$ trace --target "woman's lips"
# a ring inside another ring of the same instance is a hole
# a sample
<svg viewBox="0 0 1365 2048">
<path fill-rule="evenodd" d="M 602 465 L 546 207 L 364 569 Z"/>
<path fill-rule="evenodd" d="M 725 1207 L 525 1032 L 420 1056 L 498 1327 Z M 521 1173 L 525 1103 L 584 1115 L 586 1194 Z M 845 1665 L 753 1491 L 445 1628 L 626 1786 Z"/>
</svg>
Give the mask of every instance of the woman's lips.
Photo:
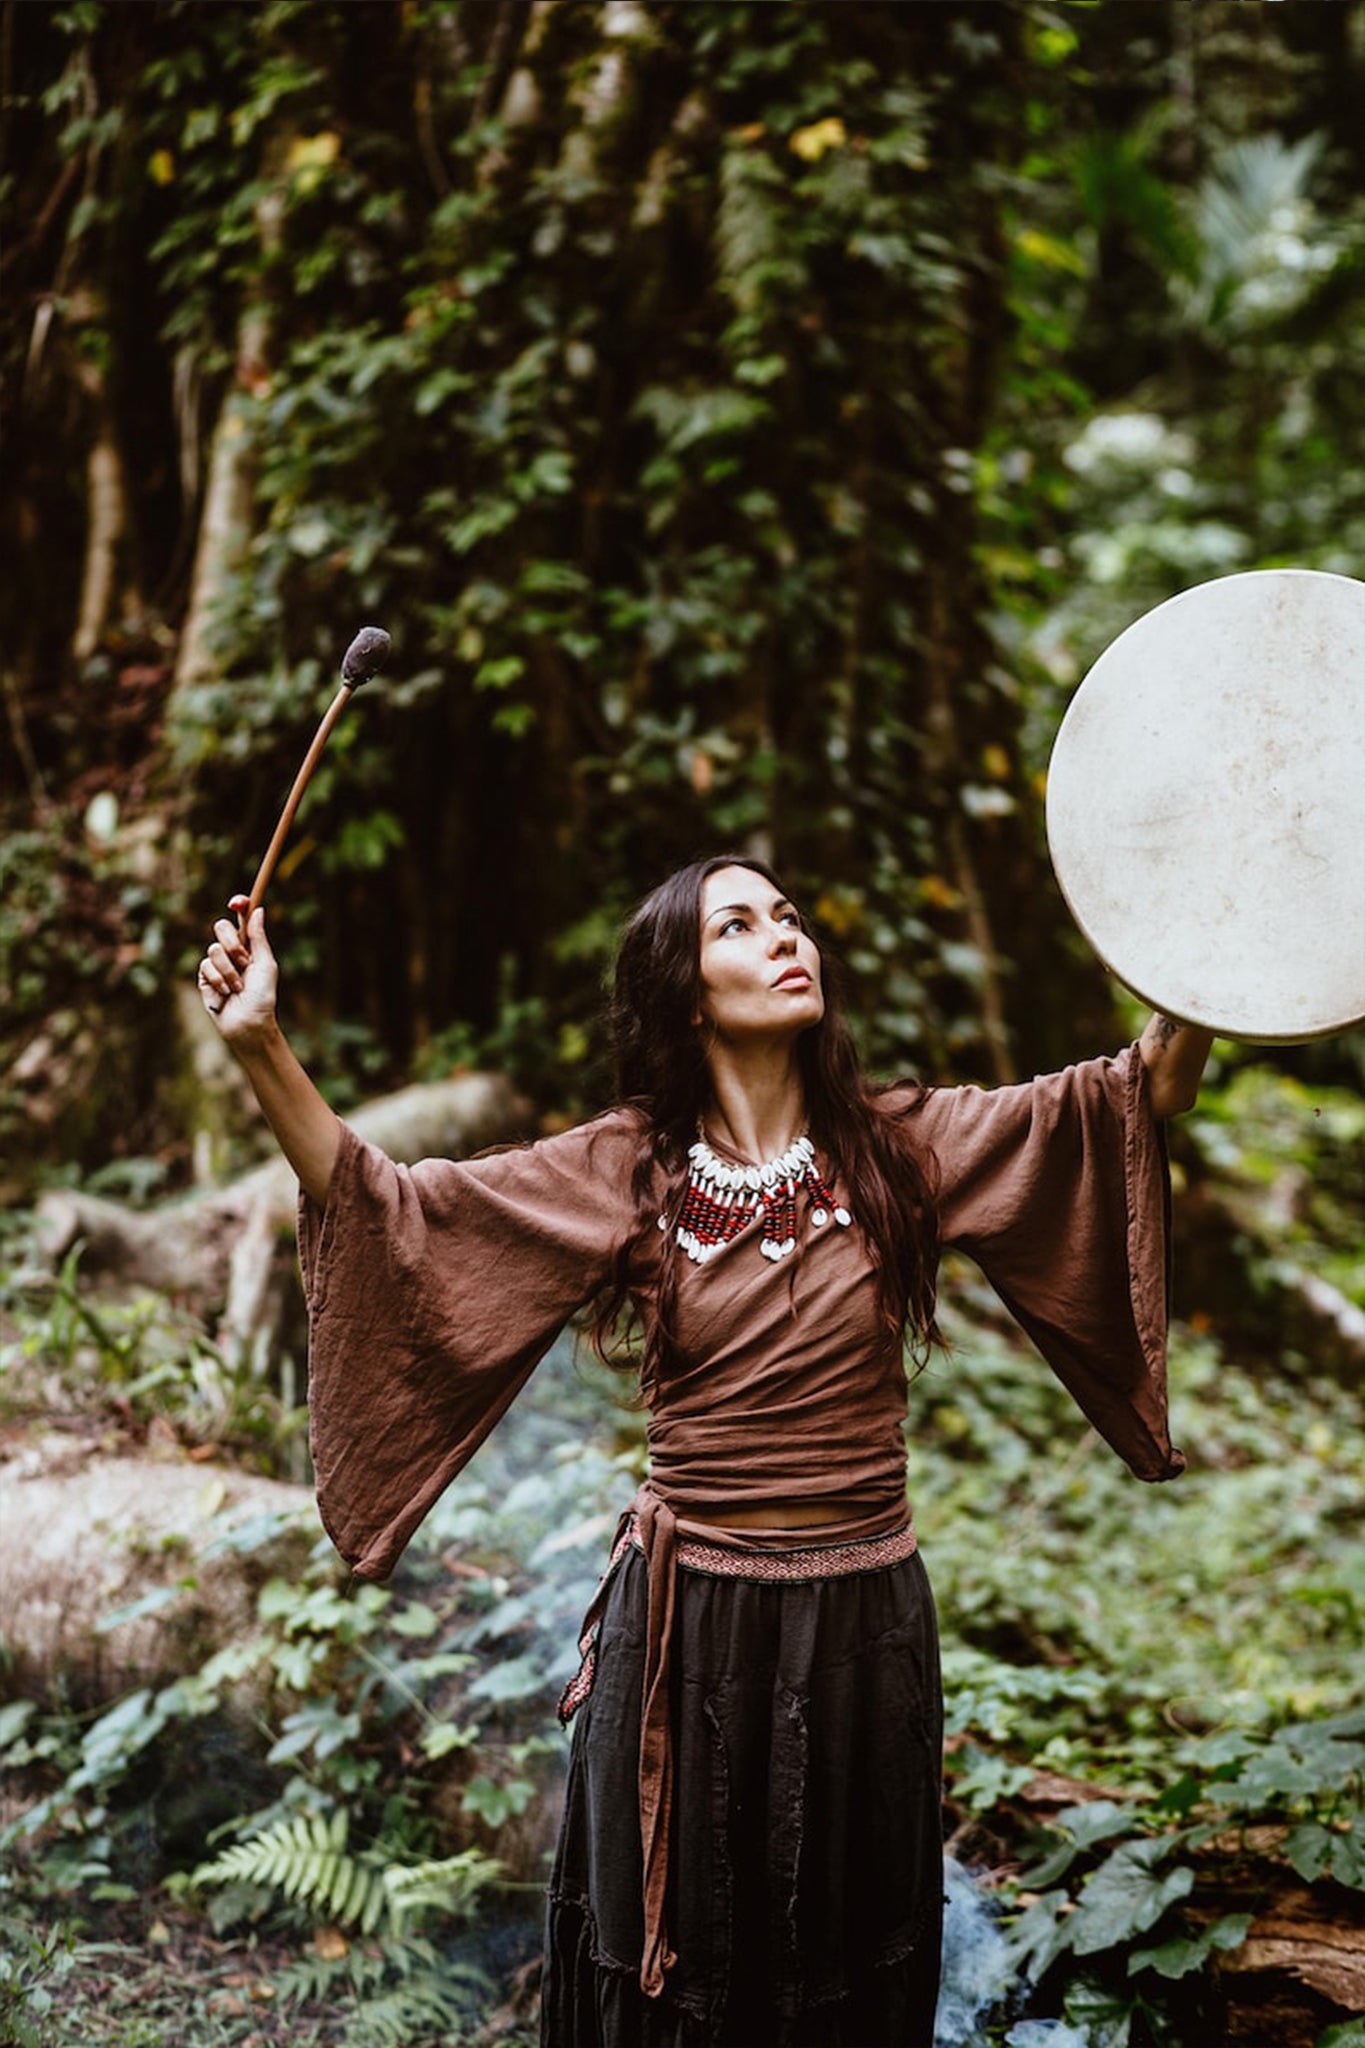
<svg viewBox="0 0 1365 2048">
<path fill-rule="evenodd" d="M 812 977 L 804 967 L 794 967 L 790 968 L 777 978 L 773 986 L 779 988 L 798 984 L 810 985 Z"/>
</svg>

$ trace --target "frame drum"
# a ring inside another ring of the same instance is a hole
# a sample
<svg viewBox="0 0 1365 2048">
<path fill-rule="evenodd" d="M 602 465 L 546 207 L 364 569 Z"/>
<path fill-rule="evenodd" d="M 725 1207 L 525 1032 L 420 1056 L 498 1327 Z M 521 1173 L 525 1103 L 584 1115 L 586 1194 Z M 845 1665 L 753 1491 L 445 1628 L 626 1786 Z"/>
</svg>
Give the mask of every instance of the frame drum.
<svg viewBox="0 0 1365 2048">
<path fill-rule="evenodd" d="M 1049 767 L 1046 809 L 1049 848 L 1059 884 L 1076 923 L 1102 961 L 1131 991 L 1162 1013 L 1233 1039 L 1289 1044 L 1332 1035 L 1365 1022 L 1365 583 L 1326 572 L 1277 569 L 1231 575 L 1191 588 L 1141 617 L 1112 643 L 1079 685 L 1057 733 Z"/>
</svg>

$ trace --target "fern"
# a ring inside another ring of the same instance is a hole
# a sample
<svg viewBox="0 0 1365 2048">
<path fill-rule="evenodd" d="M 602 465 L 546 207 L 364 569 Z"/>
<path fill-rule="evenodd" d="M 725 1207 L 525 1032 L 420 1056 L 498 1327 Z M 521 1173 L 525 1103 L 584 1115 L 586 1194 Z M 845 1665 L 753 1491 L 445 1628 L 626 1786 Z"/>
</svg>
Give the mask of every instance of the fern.
<svg viewBox="0 0 1365 2048">
<path fill-rule="evenodd" d="M 272 1982 L 282 2006 L 315 2003 L 345 2014 L 347 2048 L 415 2048 L 430 2041 L 446 2043 L 464 2038 L 460 2023 L 480 2001 L 487 2002 L 491 1986 L 482 1974 L 445 1959 L 428 1942 L 384 1940 L 377 1949 L 351 1949 L 345 1958 L 332 1961 L 306 1956 L 274 1974 Z"/>
<path fill-rule="evenodd" d="M 408 1946 L 381 1937 L 379 1941 L 344 1945 L 344 1953 L 322 1956 L 313 1945 L 273 1972 L 270 1980 L 282 2006 L 302 2004 L 328 2005 L 380 1995 L 391 1981 L 415 1974 L 416 1963 L 408 1954 Z"/>
<path fill-rule="evenodd" d="M 388 1913 L 388 1894 L 383 1866 L 372 1856 L 353 1858 L 346 1849 L 350 1818 L 345 1809 L 338 1809 L 329 1820 L 320 1815 L 300 1816 L 280 1822 L 196 1869 L 192 1881 L 197 1885 L 248 1883 L 264 1886 L 335 1921 L 371 1934 Z"/>
<path fill-rule="evenodd" d="M 451 2029 L 460 2022 L 461 2003 L 456 1986 L 434 1973 L 404 1980 L 390 1990 L 359 2002 L 349 2020 L 345 2037 L 348 2048 L 415 2048 L 416 2042 L 439 2037 L 449 2038 Z"/>
<path fill-rule="evenodd" d="M 1273 135 L 1246 138 L 1224 150 L 1214 171 L 1204 179 L 1193 200 L 1193 219 L 1200 247 L 1200 272 L 1196 288 L 1188 299 L 1188 311 L 1195 319 L 1216 325 L 1234 316 L 1274 310 L 1284 313 L 1300 303 L 1321 273 L 1332 268 L 1339 251 L 1315 210 L 1311 194 L 1312 180 L 1324 147 L 1322 136 L 1311 133 L 1292 145 Z"/>
<path fill-rule="evenodd" d="M 349 1813 L 341 1807 L 330 1816 L 302 1815 L 281 1821 L 194 1870 L 191 1882 L 198 1886 L 249 1884 L 266 1888 L 339 1924 L 370 1935 L 382 1925 L 397 1936 L 404 1933 L 415 1916 L 434 1909 L 465 1916 L 497 1871 L 497 1863 L 475 1851 L 413 1865 L 388 1862 L 374 1849 L 354 1856 L 348 1851 Z"/>
</svg>

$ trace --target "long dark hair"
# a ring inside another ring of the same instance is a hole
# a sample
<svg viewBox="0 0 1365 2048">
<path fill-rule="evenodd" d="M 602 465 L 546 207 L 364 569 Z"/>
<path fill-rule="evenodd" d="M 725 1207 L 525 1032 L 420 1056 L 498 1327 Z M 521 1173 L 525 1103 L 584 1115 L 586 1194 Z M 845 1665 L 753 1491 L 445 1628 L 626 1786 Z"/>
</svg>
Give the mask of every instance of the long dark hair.
<svg viewBox="0 0 1365 2048">
<path fill-rule="evenodd" d="M 733 866 L 754 872 L 780 893 L 782 884 L 767 865 L 747 855 L 723 854 L 692 862 L 670 876 L 640 903 L 625 927 L 618 953 L 610 1011 L 618 1100 L 639 1110 L 651 1137 L 637 1167 L 634 1192 L 641 1211 L 641 1231 L 657 1230 L 659 1169 L 668 1178 L 662 1213 L 675 1217 L 687 1179 L 687 1154 L 711 1095 L 703 1034 L 694 1021 L 701 1005 L 700 914 L 703 885 L 716 871 Z M 934 1333 L 934 1286 L 938 1249 L 934 1160 L 914 1143 L 909 1121 L 863 1073 L 844 1010 L 840 967 L 797 911 L 820 954 L 825 1003 L 823 1019 L 799 1036 L 797 1050 L 810 1135 L 848 1191 L 876 1268 L 879 1309 L 889 1332 L 904 1337 L 922 1360 Z M 646 1391 L 666 1364 L 673 1342 L 677 1251 L 667 1233 L 654 1312 L 645 1329 L 641 1379 Z M 605 1357 L 627 1304 L 633 1247 L 626 1248 L 594 1317 L 591 1337 Z"/>
</svg>

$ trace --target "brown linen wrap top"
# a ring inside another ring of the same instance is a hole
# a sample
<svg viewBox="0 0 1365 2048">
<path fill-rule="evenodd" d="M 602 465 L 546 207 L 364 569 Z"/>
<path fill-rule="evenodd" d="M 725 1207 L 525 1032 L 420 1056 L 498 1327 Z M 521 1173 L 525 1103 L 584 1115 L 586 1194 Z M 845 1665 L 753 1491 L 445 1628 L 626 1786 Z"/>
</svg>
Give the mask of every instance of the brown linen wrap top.
<svg viewBox="0 0 1365 2048">
<path fill-rule="evenodd" d="M 298 1235 L 309 1315 L 311 1436 L 321 1518 L 338 1550 L 361 1577 L 385 1578 L 425 1515 L 501 1417 L 565 1323 L 599 1292 L 632 1236 L 631 1288 L 646 1302 L 666 1246 L 651 1216 L 644 1232 L 630 1185 L 648 1132 L 638 1111 L 619 1109 L 550 1139 L 469 1160 L 397 1165 L 345 1126 L 325 1209 L 301 1200 Z M 663 1916 L 672 1779 L 667 1688 L 677 1533 L 780 1546 L 865 1540 L 906 1523 L 903 1354 L 879 1321 L 872 1263 L 858 1228 L 814 1227 L 805 1213 L 792 1259 L 765 1260 L 752 1224 L 701 1267 L 679 1256 L 677 1323 L 681 1360 L 649 1400 L 650 1475 L 634 1503 L 649 1566 L 649 1635 L 640 1770 L 646 1942 L 641 1985 L 657 1995 L 671 1959 Z M 1169 1439 L 1166 1384 L 1169 1189 L 1162 1132 L 1150 1113 L 1145 1070 L 1137 1046 L 1025 1083 L 993 1090 L 899 1086 L 885 1097 L 938 1162 L 941 1241 L 970 1255 L 1098 1431 L 1141 1479 L 1166 1480 L 1185 1466 Z M 817 1530 L 726 1528 L 726 1514 L 771 1505 L 823 1515 Z"/>
</svg>

